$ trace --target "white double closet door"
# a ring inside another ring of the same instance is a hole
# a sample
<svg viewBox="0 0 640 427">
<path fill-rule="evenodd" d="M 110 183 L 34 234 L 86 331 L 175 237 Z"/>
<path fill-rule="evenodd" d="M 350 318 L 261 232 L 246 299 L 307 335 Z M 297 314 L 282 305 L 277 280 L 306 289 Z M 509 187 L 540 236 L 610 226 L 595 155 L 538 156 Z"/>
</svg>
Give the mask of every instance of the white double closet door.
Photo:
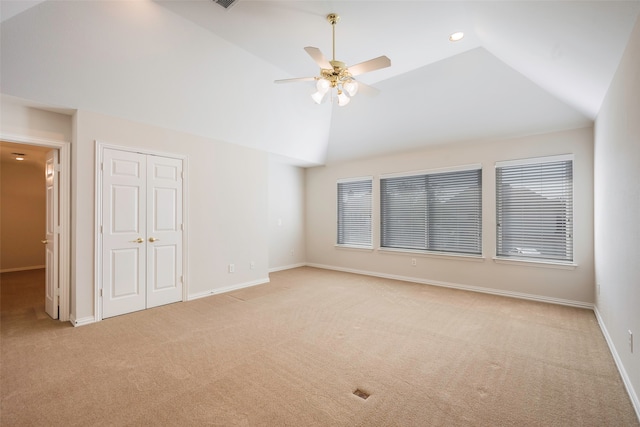
<svg viewBox="0 0 640 427">
<path fill-rule="evenodd" d="M 182 160 L 104 148 L 102 166 L 102 317 L 106 318 L 175 302 L 182 300 L 182 287 L 183 266 L 182 245 L 183 240 L 182 201 L 183 184 L 182 173 Z"/>
</svg>

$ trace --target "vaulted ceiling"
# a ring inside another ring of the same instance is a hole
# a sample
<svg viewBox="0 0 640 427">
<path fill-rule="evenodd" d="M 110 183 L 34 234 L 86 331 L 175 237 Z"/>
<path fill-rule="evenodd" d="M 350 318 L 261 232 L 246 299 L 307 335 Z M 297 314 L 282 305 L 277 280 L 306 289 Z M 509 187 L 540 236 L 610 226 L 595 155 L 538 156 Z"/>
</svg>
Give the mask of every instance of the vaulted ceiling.
<svg viewBox="0 0 640 427">
<path fill-rule="evenodd" d="M 84 109 L 260 149 L 291 158 L 298 165 L 322 164 L 439 144 L 541 133 L 592 125 L 640 12 L 640 1 L 476 1 L 462 2 L 400 1 L 238 1 L 227 10 L 210 0 L 34 1 L 1 0 L 0 9 L 2 24 L 0 83 L 2 93 L 61 108 Z M 331 27 L 325 16 L 333 11 L 342 17 L 336 28 L 336 58 L 350 65 L 382 55 L 390 57 L 393 66 L 357 77 L 381 91 L 377 96 L 356 95 L 348 106 L 340 107 L 329 101 L 317 106 L 308 96 L 314 91 L 314 82 L 275 85 L 274 79 L 316 76 L 319 68 L 302 48 L 315 45 L 328 57 L 332 56 Z M 453 43 L 447 39 L 454 31 L 465 31 L 464 40 Z"/>
</svg>

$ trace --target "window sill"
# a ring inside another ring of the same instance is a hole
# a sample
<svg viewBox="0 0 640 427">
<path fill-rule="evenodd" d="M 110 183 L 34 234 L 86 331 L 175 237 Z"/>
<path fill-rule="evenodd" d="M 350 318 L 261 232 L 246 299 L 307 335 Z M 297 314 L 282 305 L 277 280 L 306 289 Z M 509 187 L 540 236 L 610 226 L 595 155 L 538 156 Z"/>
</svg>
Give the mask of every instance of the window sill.
<svg viewBox="0 0 640 427">
<path fill-rule="evenodd" d="M 409 254 L 418 256 L 422 257 L 437 258 L 453 260 L 459 260 L 477 262 L 484 262 L 485 258 L 480 255 L 475 255 L 454 253 L 440 252 L 430 252 L 418 250 L 403 249 L 385 248 L 378 248 L 377 251 L 383 254 Z"/>
<path fill-rule="evenodd" d="M 361 246 L 353 245 L 337 244 L 333 246 L 338 249 L 356 250 L 361 251 L 365 251 L 372 252 L 374 247 L 370 246 Z"/>
<path fill-rule="evenodd" d="M 494 262 L 501 264 L 508 264 L 526 266 L 540 268 L 547 268 L 569 270 L 575 270 L 578 264 L 572 263 L 565 263 L 542 260 L 528 259 L 518 259 L 498 257 L 493 257 Z"/>
</svg>

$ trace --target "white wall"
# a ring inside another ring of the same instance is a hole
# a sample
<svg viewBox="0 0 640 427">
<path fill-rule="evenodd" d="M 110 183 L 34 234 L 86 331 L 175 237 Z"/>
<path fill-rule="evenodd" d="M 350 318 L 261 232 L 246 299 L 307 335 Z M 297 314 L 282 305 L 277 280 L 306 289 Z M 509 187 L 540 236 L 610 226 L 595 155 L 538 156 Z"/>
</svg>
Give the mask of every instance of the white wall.
<svg viewBox="0 0 640 427">
<path fill-rule="evenodd" d="M 68 110 L 64 113 L 49 111 L 42 108 L 36 108 L 32 102 L 27 102 L 19 98 L 0 93 L 0 130 L 4 136 L 17 136 L 67 142 L 71 141 L 72 133 L 72 111 Z"/>
<path fill-rule="evenodd" d="M 594 176 L 595 198 L 595 262 L 596 282 L 599 288 L 596 297 L 596 308 L 609 340 L 640 419 L 640 401 L 638 397 L 640 390 L 640 20 L 638 20 L 616 74 L 608 92 L 595 124 L 595 169 Z M 634 349 L 632 353 L 628 344 L 628 329 L 634 333 Z"/>
<path fill-rule="evenodd" d="M 307 260 L 310 264 L 445 285 L 480 288 L 486 291 L 508 294 L 530 295 L 545 300 L 589 306 L 593 301 L 594 279 L 593 248 L 593 131 L 590 127 L 511 140 L 485 141 L 438 147 L 417 152 L 412 152 L 308 169 L 306 177 L 307 211 L 306 235 L 307 239 Z M 336 179 L 374 175 L 374 246 L 379 244 L 379 217 L 378 177 L 382 174 L 424 170 L 482 162 L 483 173 L 483 260 L 441 256 L 424 256 L 414 254 L 335 248 L 336 224 Z M 574 153 L 574 211 L 575 269 L 561 269 L 529 265 L 496 263 L 492 258 L 495 254 L 496 221 L 495 216 L 495 161 Z M 417 266 L 411 266 L 410 258 L 416 258 Z"/>
<path fill-rule="evenodd" d="M 72 211 L 74 218 L 72 229 L 73 248 L 72 313 L 76 319 L 83 320 L 94 316 L 94 252 L 95 238 L 94 217 L 95 141 L 158 152 L 188 156 L 188 230 L 188 259 L 187 280 L 189 297 L 197 297 L 238 286 L 268 282 L 267 181 L 268 155 L 252 149 L 215 141 L 200 137 L 85 111 L 78 111 L 75 117 L 76 133 L 72 150 L 72 193 Z M 229 263 L 235 264 L 236 273 L 228 273 Z M 249 268 L 252 260 L 256 268 Z"/>
<path fill-rule="evenodd" d="M 268 214 L 269 242 L 269 270 L 273 271 L 303 265 L 306 260 L 304 220 L 305 212 L 305 173 L 304 169 L 289 164 L 286 159 L 273 155 L 269 159 L 269 210 Z"/>
</svg>

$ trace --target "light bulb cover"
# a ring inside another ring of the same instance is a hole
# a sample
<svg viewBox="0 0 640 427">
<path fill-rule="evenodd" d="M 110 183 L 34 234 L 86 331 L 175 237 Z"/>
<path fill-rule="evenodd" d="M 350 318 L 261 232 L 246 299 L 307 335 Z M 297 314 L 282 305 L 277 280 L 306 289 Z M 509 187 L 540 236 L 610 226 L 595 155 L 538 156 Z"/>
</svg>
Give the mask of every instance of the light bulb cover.
<svg viewBox="0 0 640 427">
<path fill-rule="evenodd" d="M 316 87 L 318 91 L 318 92 L 324 94 L 330 89 L 331 85 L 329 81 L 325 79 L 321 78 L 317 80 Z"/>
<path fill-rule="evenodd" d="M 350 80 L 346 82 L 343 85 L 344 90 L 352 97 L 355 96 L 358 91 L 358 82 L 354 80 Z"/>
<path fill-rule="evenodd" d="M 347 105 L 350 101 L 350 99 L 344 92 L 340 91 L 339 90 L 337 98 L 338 100 L 338 106 L 343 106 Z"/>
<path fill-rule="evenodd" d="M 321 104 L 323 100 L 324 96 L 326 92 L 321 92 L 319 91 L 312 94 L 311 97 L 315 103 L 316 102 L 317 104 Z"/>
</svg>

